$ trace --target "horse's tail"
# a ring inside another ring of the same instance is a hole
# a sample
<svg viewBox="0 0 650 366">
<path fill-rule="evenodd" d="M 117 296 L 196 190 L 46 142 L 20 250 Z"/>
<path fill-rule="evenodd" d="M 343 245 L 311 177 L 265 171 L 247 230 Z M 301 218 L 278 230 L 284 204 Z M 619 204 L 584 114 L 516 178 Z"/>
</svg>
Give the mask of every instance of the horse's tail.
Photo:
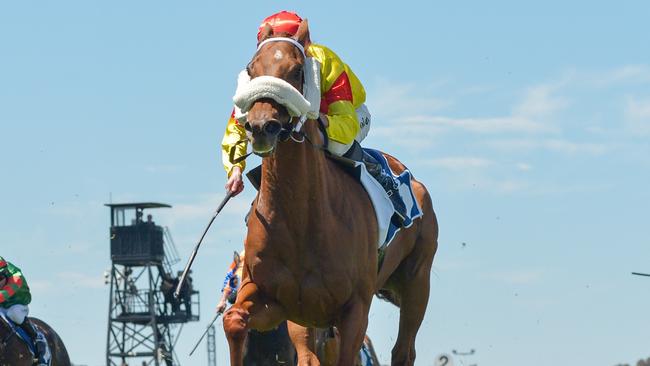
<svg viewBox="0 0 650 366">
<path fill-rule="evenodd" d="M 71 366 L 71 362 L 66 348 L 62 340 L 56 331 L 45 322 L 37 318 L 30 317 L 30 319 L 35 326 L 42 332 L 47 340 L 52 355 L 51 358 L 51 366 Z"/>
</svg>

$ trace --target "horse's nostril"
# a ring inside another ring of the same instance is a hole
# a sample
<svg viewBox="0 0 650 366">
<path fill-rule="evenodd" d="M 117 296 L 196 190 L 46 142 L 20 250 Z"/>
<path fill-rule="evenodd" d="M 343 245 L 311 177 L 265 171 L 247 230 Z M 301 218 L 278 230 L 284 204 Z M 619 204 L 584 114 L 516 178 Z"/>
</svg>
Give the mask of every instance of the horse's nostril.
<svg viewBox="0 0 650 366">
<path fill-rule="evenodd" d="M 278 121 L 272 120 L 267 122 L 264 126 L 264 130 L 266 134 L 271 135 L 275 135 L 279 133 L 281 129 L 281 125 Z"/>
<path fill-rule="evenodd" d="M 252 132 L 252 127 L 250 123 L 251 122 L 245 122 L 244 127 L 246 131 L 251 132 Z"/>
</svg>

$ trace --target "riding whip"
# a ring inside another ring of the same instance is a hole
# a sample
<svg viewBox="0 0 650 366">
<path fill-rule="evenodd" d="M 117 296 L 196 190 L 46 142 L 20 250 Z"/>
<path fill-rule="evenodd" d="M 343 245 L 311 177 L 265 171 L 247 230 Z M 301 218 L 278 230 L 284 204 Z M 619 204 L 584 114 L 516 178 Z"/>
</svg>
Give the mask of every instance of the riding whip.
<svg viewBox="0 0 650 366">
<path fill-rule="evenodd" d="M 193 356 L 192 355 L 203 339 L 213 324 L 222 313 L 220 310 L 213 318 L 206 328 L 206 329 L 192 350 L 189 354 L 189 356 Z"/>
<path fill-rule="evenodd" d="M 174 293 L 174 297 L 178 298 L 182 287 L 184 284 L 187 276 L 200 247 L 201 244 L 210 227 L 217 216 L 225 205 L 233 195 L 233 191 L 228 191 L 225 197 L 216 210 L 200 238 L 196 246 L 191 254 L 187 264 L 179 280 L 178 284 Z"/>
</svg>

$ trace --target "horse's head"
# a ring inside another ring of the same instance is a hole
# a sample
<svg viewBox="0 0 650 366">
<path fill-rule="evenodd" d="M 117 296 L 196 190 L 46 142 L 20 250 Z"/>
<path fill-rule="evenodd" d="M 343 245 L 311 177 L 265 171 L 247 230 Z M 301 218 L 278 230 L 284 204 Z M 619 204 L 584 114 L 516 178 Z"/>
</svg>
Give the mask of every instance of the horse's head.
<svg viewBox="0 0 650 366">
<path fill-rule="evenodd" d="M 304 48 L 309 41 L 308 21 L 304 20 L 299 27 L 295 35 L 288 37 L 284 34 L 274 34 L 271 26 L 267 24 L 260 33 L 260 40 L 257 51 L 248 65 L 247 70 L 250 80 L 242 90 L 238 89 L 237 93 L 234 98 L 235 103 L 247 116 L 244 126 L 248 137 L 252 144 L 253 152 L 261 156 L 266 156 L 273 152 L 282 131 L 291 131 L 293 123 L 306 116 L 311 104 L 303 96 L 304 69 L 306 59 Z"/>
</svg>

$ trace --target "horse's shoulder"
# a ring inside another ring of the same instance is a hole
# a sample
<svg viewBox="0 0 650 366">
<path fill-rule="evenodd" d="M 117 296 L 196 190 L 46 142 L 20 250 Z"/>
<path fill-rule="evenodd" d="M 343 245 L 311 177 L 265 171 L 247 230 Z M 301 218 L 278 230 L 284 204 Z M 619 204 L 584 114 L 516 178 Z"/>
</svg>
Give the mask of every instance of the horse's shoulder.
<svg viewBox="0 0 650 366">
<path fill-rule="evenodd" d="M 38 318 L 33 317 L 29 317 L 30 321 L 42 332 L 48 340 L 51 340 L 51 337 L 54 336 L 58 337 L 58 335 L 50 325 L 44 321 Z"/>
<path fill-rule="evenodd" d="M 12 331 L 12 328 L 8 321 L 4 316 L 0 316 L 0 331 L 3 333 L 8 331 Z"/>
<path fill-rule="evenodd" d="M 71 364 L 67 350 L 64 343 L 62 339 L 56 331 L 49 324 L 42 320 L 34 317 L 30 317 L 30 321 L 43 333 L 49 345 L 50 349 L 52 353 L 52 363 L 59 365 L 69 365 Z"/>
<path fill-rule="evenodd" d="M 29 316 L 29 318 L 31 322 L 35 324 L 37 326 L 44 328 L 51 328 L 46 322 L 38 318 Z"/>
</svg>

